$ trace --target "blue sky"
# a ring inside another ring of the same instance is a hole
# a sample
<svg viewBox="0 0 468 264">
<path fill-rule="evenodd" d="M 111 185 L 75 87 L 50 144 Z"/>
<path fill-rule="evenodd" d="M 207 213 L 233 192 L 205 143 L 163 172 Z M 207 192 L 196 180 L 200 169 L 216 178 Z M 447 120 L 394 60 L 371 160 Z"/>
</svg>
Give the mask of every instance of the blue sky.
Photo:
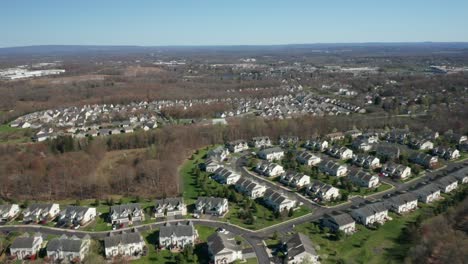
<svg viewBox="0 0 468 264">
<path fill-rule="evenodd" d="M 353 42 L 406 42 L 429 41 L 468 41 L 468 0 L 394 0 L 390 1 L 364 0 L 286 0 L 282 1 L 268 0 L 145 0 L 2 0 L 0 4 L 0 47 L 55 44 L 84 45 L 218 45 L 320 43 Z"/>
</svg>

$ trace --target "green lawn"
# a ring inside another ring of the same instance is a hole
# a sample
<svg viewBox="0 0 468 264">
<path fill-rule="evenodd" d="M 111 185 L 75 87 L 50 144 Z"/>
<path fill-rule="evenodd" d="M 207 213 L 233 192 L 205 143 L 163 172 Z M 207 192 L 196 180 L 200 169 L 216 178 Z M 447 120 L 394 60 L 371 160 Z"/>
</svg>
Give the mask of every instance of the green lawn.
<svg viewBox="0 0 468 264">
<path fill-rule="evenodd" d="M 393 261 L 388 258 L 388 249 L 392 249 L 397 243 L 396 241 L 406 223 L 415 219 L 420 213 L 420 209 L 410 214 L 401 217 L 392 214 L 393 220 L 386 223 L 377 230 L 371 230 L 357 224 L 358 231 L 354 234 L 346 237 L 340 241 L 334 241 L 328 238 L 328 234 L 323 234 L 311 223 L 303 224 L 295 227 L 296 231 L 309 235 L 314 244 L 318 247 L 318 252 L 323 260 L 322 263 L 337 263 L 338 260 L 345 260 L 345 263 L 399 263 L 399 261 Z"/>
<path fill-rule="evenodd" d="M 445 200 L 440 201 L 429 205 L 420 203 L 418 210 L 402 216 L 391 213 L 388 215 L 394 219 L 388 221 L 376 230 L 372 230 L 360 225 L 356 225 L 358 231 L 351 235 L 346 236 L 339 241 L 334 240 L 332 236 L 323 232 L 313 223 L 306 223 L 295 227 L 295 231 L 303 233 L 310 237 L 318 252 L 322 259 L 322 263 L 336 263 L 340 261 L 344 263 L 402 263 L 401 257 L 406 255 L 410 245 L 400 242 L 399 238 L 403 230 L 408 223 L 413 222 L 421 215 L 426 215 L 426 212 L 431 211 Z M 276 241 L 270 240 L 265 241 L 273 245 Z M 453 197 L 455 193 L 443 197 Z"/>
<path fill-rule="evenodd" d="M 3 124 L 5 125 L 0 125 L 0 143 L 17 143 L 30 142 L 33 135 L 33 130 L 28 128 L 27 129 L 19 128 L 13 128 L 8 125 L 9 124 Z"/>
<path fill-rule="evenodd" d="M 245 260 L 247 261 L 242 263 L 246 264 L 258 264 L 258 262 L 257 258 L 250 258 Z"/>
<path fill-rule="evenodd" d="M 192 172 L 198 165 L 199 163 L 203 162 L 202 158 L 206 155 L 207 151 L 208 150 L 204 149 L 199 151 L 197 154 L 193 154 L 191 158 L 184 163 L 180 169 L 180 173 L 182 177 L 183 185 L 184 189 L 183 196 L 186 204 L 191 204 L 195 202 L 201 190 L 196 183 L 196 176 Z"/>
<path fill-rule="evenodd" d="M 90 231 L 102 231 L 111 230 L 112 228 L 108 221 L 108 214 L 110 210 L 110 207 L 105 200 L 99 200 L 99 205 L 95 205 L 96 199 L 85 199 L 83 200 L 79 200 L 79 205 L 82 206 L 95 207 L 99 215 L 94 222 L 91 223 L 84 227 L 83 230 Z M 123 204 L 136 202 L 140 204 L 142 208 L 146 211 L 153 206 L 153 200 L 149 199 L 139 199 L 137 202 L 137 199 L 133 197 L 124 197 L 115 195 L 117 196 L 112 196 L 113 204 L 117 206 L 120 202 Z M 61 210 L 70 205 L 76 205 L 77 200 L 58 200 L 54 201 L 28 201 L 28 204 L 37 203 L 59 203 Z M 151 219 L 151 215 L 145 214 L 145 221 L 141 222 L 144 224 L 156 221 Z M 18 219 L 7 224 L 22 224 L 22 221 Z M 49 222 L 45 225 L 50 226 L 55 226 L 56 222 Z"/>
<path fill-rule="evenodd" d="M 196 229 L 198 231 L 199 239 L 203 241 L 207 241 L 207 238 L 211 235 L 216 231 L 216 229 L 212 227 L 202 226 L 197 224 Z"/>
<path fill-rule="evenodd" d="M 261 229 L 273 225 L 278 224 L 287 220 L 302 216 L 311 212 L 306 207 L 299 207 L 294 213 L 292 217 L 285 216 L 283 217 L 275 218 L 274 214 L 272 210 L 258 203 L 256 204 L 257 212 L 253 215 L 257 217 L 253 224 L 246 224 L 243 219 L 241 219 L 237 216 L 239 211 L 243 209 L 239 204 L 229 203 L 229 211 L 224 219 L 231 223 L 248 229 L 255 230 Z"/>
</svg>

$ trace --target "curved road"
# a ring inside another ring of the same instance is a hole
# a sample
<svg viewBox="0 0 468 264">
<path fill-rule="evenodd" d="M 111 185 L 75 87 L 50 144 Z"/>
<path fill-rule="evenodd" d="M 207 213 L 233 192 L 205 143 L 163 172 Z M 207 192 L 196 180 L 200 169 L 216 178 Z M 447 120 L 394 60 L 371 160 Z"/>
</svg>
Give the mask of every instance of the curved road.
<svg viewBox="0 0 468 264">
<path fill-rule="evenodd" d="M 138 231 L 147 231 L 158 228 L 168 222 L 182 222 L 190 220 L 195 224 L 217 228 L 222 228 L 241 236 L 252 246 L 257 256 L 259 263 L 269 263 L 269 258 L 262 241 L 270 236 L 275 231 L 283 234 L 292 231 L 294 226 L 304 223 L 318 220 L 326 213 L 330 213 L 333 211 L 346 210 L 353 206 L 366 202 L 378 199 L 382 199 L 386 195 L 398 191 L 406 191 L 412 187 L 424 181 L 432 180 L 435 175 L 440 174 L 448 174 L 457 171 L 465 166 L 468 166 L 468 162 L 462 163 L 451 163 L 441 170 L 430 172 L 409 182 L 398 184 L 397 188 L 365 197 L 358 196 L 351 198 L 349 203 L 344 204 L 331 208 L 320 206 L 309 200 L 306 204 L 314 210 L 312 213 L 271 226 L 258 230 L 249 230 L 242 227 L 221 221 L 202 219 L 187 219 L 173 220 L 151 223 L 117 230 L 97 232 L 57 228 L 38 225 L 8 225 L 0 226 L 0 231 L 35 232 L 39 232 L 52 235 L 75 235 L 79 237 L 83 237 L 87 234 L 96 239 L 103 239 L 111 233 L 134 229 Z M 279 188 L 281 187 L 269 181 L 265 180 L 271 188 Z M 242 174 L 246 176 L 253 177 L 247 171 L 241 170 Z M 235 165 L 242 165 L 241 161 L 237 161 Z M 301 196 L 297 196 L 303 199 L 307 199 Z"/>
</svg>

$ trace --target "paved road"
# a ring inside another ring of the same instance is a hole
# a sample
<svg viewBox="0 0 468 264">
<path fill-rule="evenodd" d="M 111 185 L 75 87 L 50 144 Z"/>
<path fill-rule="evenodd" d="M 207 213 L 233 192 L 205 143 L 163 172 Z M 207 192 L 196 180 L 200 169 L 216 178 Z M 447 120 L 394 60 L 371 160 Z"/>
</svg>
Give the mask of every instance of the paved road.
<svg viewBox="0 0 468 264">
<path fill-rule="evenodd" d="M 401 184 L 394 189 L 388 192 L 375 194 L 365 198 L 357 196 L 350 199 L 350 202 L 333 208 L 327 208 L 314 204 L 306 203 L 315 210 L 312 213 L 259 230 L 250 230 L 224 222 L 214 220 L 198 219 L 191 219 L 194 224 L 218 228 L 220 227 L 243 237 L 253 248 L 257 256 L 259 263 L 269 263 L 269 258 L 265 248 L 261 241 L 270 237 L 276 231 L 283 235 L 293 231 L 294 226 L 320 219 L 326 213 L 330 213 L 333 211 L 345 211 L 354 206 L 374 200 L 381 199 L 386 195 L 398 191 L 406 191 L 422 182 L 431 180 L 437 175 L 445 175 L 453 172 L 468 166 L 468 162 L 462 163 L 451 163 L 441 170 L 432 172 L 428 172 L 423 176 L 412 181 Z M 163 225 L 166 222 L 161 222 L 146 224 L 134 227 L 111 231 L 96 232 L 77 230 L 63 229 L 37 225 L 8 225 L 0 226 L 0 231 L 35 232 L 40 232 L 44 234 L 57 235 L 75 235 L 79 237 L 83 237 L 87 234 L 96 239 L 102 239 L 109 235 L 109 233 L 125 230 L 135 229 L 141 232 L 155 229 Z M 169 220 L 168 222 L 176 222 L 187 221 L 185 218 L 178 220 Z M 277 188 L 274 183 L 268 181 L 268 187 Z"/>
<path fill-rule="evenodd" d="M 312 210 L 316 210 L 321 207 L 309 199 L 300 194 L 295 191 L 291 190 L 286 187 L 279 184 L 273 182 L 263 177 L 259 176 L 254 173 L 247 170 L 244 166 L 246 162 L 244 156 L 239 158 L 234 161 L 236 171 L 241 173 L 241 176 L 248 178 L 254 181 L 259 182 L 271 189 L 273 189 L 279 193 L 283 193 L 290 197 L 294 197 L 298 201 L 303 203 L 307 207 Z"/>
<path fill-rule="evenodd" d="M 153 223 L 111 231 L 104 231 L 98 232 L 57 228 L 38 225 L 8 225 L 0 226 L 0 231 L 5 232 L 5 231 L 9 232 L 13 231 L 18 232 L 30 232 L 28 233 L 40 232 L 47 235 L 74 235 L 78 237 L 82 237 L 88 235 L 95 239 L 103 239 L 113 233 L 134 229 L 140 232 L 148 231 L 159 228 L 167 222 L 163 222 Z M 253 231 L 234 225 L 224 222 L 212 220 L 196 219 L 190 219 L 194 224 L 216 228 L 223 228 L 228 231 L 241 236 L 253 247 L 259 263 L 269 263 L 269 257 L 262 243 L 263 237 L 258 235 Z M 186 222 L 186 219 L 180 219 L 178 220 L 172 220 L 166 221 L 173 223 L 182 222 Z"/>
</svg>

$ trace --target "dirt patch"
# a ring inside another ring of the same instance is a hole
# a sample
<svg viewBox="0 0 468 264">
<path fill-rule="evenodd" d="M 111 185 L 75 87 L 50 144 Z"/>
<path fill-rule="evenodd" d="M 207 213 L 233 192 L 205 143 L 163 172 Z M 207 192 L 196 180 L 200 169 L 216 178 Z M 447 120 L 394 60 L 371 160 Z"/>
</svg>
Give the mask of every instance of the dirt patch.
<svg viewBox="0 0 468 264">
<path fill-rule="evenodd" d="M 106 181 L 112 177 L 113 177 L 115 169 L 119 166 L 118 165 L 130 163 L 136 158 L 141 155 L 143 155 L 147 148 L 139 148 L 141 149 L 136 149 L 122 150 L 106 152 L 105 156 L 99 163 L 94 173 L 95 178 L 101 181 Z"/>
<path fill-rule="evenodd" d="M 124 76 L 129 77 L 135 77 L 143 75 L 153 74 L 157 74 L 166 73 L 167 71 L 159 67 L 148 67 L 134 66 L 131 66 L 127 67 L 124 73 Z"/>
<path fill-rule="evenodd" d="M 90 75 L 69 76 L 65 77 L 45 78 L 35 79 L 30 81 L 31 84 L 36 85 L 60 84 L 68 84 L 74 82 L 95 81 L 102 81 L 108 76 L 106 75 L 88 74 Z"/>
</svg>

